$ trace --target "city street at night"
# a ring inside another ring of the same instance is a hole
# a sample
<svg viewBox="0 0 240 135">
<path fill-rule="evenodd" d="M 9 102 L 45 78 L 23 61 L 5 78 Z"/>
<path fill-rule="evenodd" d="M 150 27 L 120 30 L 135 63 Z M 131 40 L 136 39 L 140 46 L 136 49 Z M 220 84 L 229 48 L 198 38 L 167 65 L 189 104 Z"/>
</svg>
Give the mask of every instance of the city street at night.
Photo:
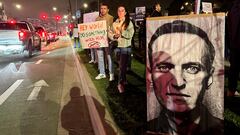
<svg viewBox="0 0 240 135">
<path fill-rule="evenodd" d="M 113 0 L 0 0 L 0 135 L 225 135 L 240 135 L 240 66 L 239 62 L 240 54 L 240 0 Z"/>
</svg>

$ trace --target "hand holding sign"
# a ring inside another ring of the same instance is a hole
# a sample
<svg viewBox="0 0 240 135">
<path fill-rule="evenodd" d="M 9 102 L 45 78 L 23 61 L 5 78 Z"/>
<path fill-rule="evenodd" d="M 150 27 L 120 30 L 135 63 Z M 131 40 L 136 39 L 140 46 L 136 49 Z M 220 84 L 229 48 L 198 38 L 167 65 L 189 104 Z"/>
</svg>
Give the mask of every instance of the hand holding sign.
<svg viewBox="0 0 240 135">
<path fill-rule="evenodd" d="M 93 48 L 97 48 L 108 47 L 107 30 L 106 21 L 97 21 L 95 22 L 79 24 L 79 29 L 80 41 L 84 49 Z"/>
</svg>

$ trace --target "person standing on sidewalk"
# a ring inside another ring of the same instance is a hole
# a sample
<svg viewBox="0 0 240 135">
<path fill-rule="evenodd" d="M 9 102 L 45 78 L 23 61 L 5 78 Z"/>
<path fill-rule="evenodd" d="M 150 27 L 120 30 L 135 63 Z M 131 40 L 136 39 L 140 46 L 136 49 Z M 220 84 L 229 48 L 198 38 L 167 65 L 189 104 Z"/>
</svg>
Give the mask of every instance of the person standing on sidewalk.
<svg viewBox="0 0 240 135">
<path fill-rule="evenodd" d="M 134 34 L 134 26 L 130 19 L 129 14 L 126 10 L 124 6 L 119 6 L 117 11 L 118 15 L 118 16 L 117 20 L 113 23 L 113 30 L 111 31 L 109 31 L 109 37 L 113 40 L 117 40 L 118 44 L 118 48 L 120 51 L 120 68 L 118 84 L 118 89 L 120 93 L 124 92 L 125 86 L 126 82 L 127 83 L 126 79 L 126 75 L 128 62 L 131 52 L 131 41 Z"/>
<path fill-rule="evenodd" d="M 76 23 L 73 30 L 74 43 L 74 47 L 75 49 L 77 44 L 78 44 L 78 48 L 80 48 L 80 43 L 79 36 L 78 27 Z"/>
<path fill-rule="evenodd" d="M 228 29 L 229 27 L 228 33 L 229 31 L 230 45 L 230 66 L 228 78 L 228 86 L 229 90 L 227 92 L 227 96 L 230 96 L 239 95 L 237 91 L 237 84 L 239 76 L 240 70 L 240 63 L 238 59 L 240 58 L 240 2 L 239 0 L 235 0 L 231 9 L 229 13 L 228 14 Z M 236 93 L 238 94 L 235 94 Z"/>
<path fill-rule="evenodd" d="M 113 81 L 114 79 L 113 65 L 111 57 L 110 47 L 106 47 L 104 48 L 99 48 L 97 49 L 98 63 L 98 68 L 100 71 L 100 72 L 96 78 L 94 79 L 100 80 L 98 79 L 106 78 L 105 71 L 104 54 L 104 49 L 107 57 L 109 69 L 109 72 L 110 76 L 109 81 Z M 108 30 L 111 25 L 112 27 L 113 20 L 113 16 L 109 15 L 109 9 L 107 4 L 103 3 L 102 3 L 100 7 L 100 12 L 99 16 L 96 19 L 96 21 L 99 21 L 106 20 L 107 28 Z"/>
<path fill-rule="evenodd" d="M 156 17 L 163 16 L 163 14 L 161 10 L 161 6 L 160 3 L 156 3 L 154 6 L 154 10 L 151 15 L 151 17 Z"/>
</svg>

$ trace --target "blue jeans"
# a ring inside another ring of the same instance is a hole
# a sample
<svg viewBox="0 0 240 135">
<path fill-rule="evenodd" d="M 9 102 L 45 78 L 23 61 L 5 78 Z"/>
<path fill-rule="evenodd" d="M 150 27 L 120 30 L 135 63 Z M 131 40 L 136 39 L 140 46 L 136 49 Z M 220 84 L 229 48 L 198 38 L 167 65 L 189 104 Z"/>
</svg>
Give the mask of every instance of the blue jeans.
<svg viewBox="0 0 240 135">
<path fill-rule="evenodd" d="M 98 68 L 100 72 L 100 74 L 105 74 L 105 70 L 104 61 L 104 53 L 102 48 L 98 48 L 97 50 L 98 62 Z"/>
<path fill-rule="evenodd" d="M 80 42 L 79 37 L 74 37 L 74 48 L 76 48 L 76 45 L 78 41 L 78 48 L 80 48 Z"/>
<path fill-rule="evenodd" d="M 120 64 L 119 68 L 120 66 L 119 79 L 119 83 L 123 84 L 124 83 L 126 82 L 126 75 L 127 69 L 129 58 L 131 54 L 131 49 L 130 47 L 128 48 L 119 48 L 120 54 Z"/>
<path fill-rule="evenodd" d="M 95 53 L 96 49 L 90 49 L 91 60 L 96 61 L 95 58 Z"/>
<path fill-rule="evenodd" d="M 100 74 L 105 74 L 105 68 L 104 57 L 104 53 L 103 49 L 105 49 L 105 53 L 107 54 L 106 57 L 107 57 L 108 65 L 109 73 L 112 74 L 113 74 L 113 65 L 111 55 L 109 48 L 99 48 L 98 50 L 97 48 L 98 62 L 98 68 L 100 72 Z"/>
</svg>

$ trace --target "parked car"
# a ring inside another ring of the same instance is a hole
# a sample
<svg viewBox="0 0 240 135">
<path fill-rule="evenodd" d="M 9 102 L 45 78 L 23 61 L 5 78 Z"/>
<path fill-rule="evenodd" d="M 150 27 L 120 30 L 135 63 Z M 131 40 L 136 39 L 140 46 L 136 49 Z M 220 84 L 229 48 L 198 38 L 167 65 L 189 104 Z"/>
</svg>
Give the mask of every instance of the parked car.
<svg viewBox="0 0 240 135">
<path fill-rule="evenodd" d="M 46 42 L 46 44 L 50 43 L 50 39 L 49 34 L 43 26 L 35 26 L 36 32 L 40 35 L 42 43 L 45 42 Z"/>
<path fill-rule="evenodd" d="M 54 42 L 58 40 L 59 38 L 57 33 L 53 31 L 51 32 L 49 32 L 49 38 L 51 42 Z"/>
<path fill-rule="evenodd" d="M 31 23 L 25 21 L 15 22 L 11 22 L 0 22 L 0 54 L 18 54 L 20 53 L 25 55 L 26 56 L 31 57 L 33 53 L 34 50 L 41 50 L 41 39 L 39 35 L 40 34 L 37 34 L 35 29 Z"/>
</svg>

